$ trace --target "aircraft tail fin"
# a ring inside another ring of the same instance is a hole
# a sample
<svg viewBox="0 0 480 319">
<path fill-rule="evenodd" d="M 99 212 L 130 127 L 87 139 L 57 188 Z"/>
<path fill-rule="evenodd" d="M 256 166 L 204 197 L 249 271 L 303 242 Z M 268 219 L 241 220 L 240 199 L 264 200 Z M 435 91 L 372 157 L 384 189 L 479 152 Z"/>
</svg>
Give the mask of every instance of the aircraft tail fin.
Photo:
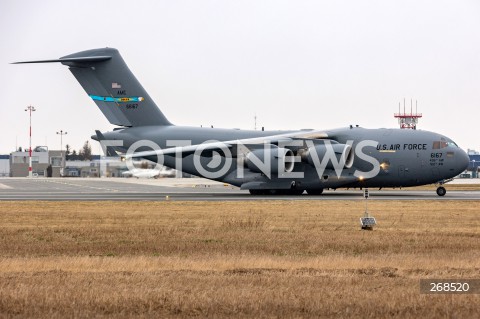
<svg viewBox="0 0 480 319">
<path fill-rule="evenodd" d="M 163 114 L 130 70 L 117 50 L 112 48 L 103 48 L 84 51 L 65 56 L 59 59 L 35 61 L 18 62 L 14 64 L 33 63 L 44 63 L 59 62 L 68 66 L 71 72 L 107 118 L 111 124 L 127 127 L 154 125 L 172 125 Z"/>
</svg>

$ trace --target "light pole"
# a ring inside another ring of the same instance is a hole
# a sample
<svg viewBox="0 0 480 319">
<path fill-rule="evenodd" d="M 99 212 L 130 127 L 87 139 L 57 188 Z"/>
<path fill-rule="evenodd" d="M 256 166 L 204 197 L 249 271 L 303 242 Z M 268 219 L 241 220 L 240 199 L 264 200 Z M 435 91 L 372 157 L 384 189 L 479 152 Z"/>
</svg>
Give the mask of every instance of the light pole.
<svg viewBox="0 0 480 319">
<path fill-rule="evenodd" d="M 29 146 L 29 177 L 32 178 L 32 123 L 32 112 L 36 111 L 35 107 L 34 107 L 30 105 L 24 110 L 28 112 L 29 112 L 29 117 L 30 119 L 29 124 L 30 122 L 29 133 L 29 141 L 30 139 Z"/>
<path fill-rule="evenodd" d="M 63 135 L 69 134 L 65 131 L 61 130 L 56 132 L 57 135 L 60 135 L 61 141 L 61 155 L 62 161 L 61 166 L 60 175 L 63 176 L 63 174 L 65 163 L 63 153 Z"/>
</svg>

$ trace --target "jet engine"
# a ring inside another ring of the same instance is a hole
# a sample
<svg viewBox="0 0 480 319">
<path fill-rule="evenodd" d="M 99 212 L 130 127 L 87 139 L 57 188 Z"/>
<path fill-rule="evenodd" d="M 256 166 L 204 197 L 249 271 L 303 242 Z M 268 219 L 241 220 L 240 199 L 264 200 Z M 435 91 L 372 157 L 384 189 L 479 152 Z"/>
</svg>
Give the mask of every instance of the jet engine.
<svg viewBox="0 0 480 319">
<path fill-rule="evenodd" d="M 318 165 L 323 161 L 328 159 L 326 167 L 328 169 L 334 169 L 339 163 L 342 168 L 351 168 L 353 164 L 354 158 L 354 154 L 353 150 L 351 146 L 346 144 L 333 144 L 327 143 L 325 144 L 321 144 L 310 147 L 306 150 L 300 154 L 302 161 L 306 162 L 313 166 Z M 344 162 L 342 166 L 341 160 L 343 156 Z"/>
<path fill-rule="evenodd" d="M 250 152 L 246 155 L 245 162 L 247 168 L 254 172 L 268 174 L 269 173 L 278 174 L 287 173 L 292 171 L 294 167 L 294 163 L 295 159 L 293 151 L 288 149 L 278 147 L 272 144 L 270 147 L 259 149 L 254 150 Z"/>
</svg>

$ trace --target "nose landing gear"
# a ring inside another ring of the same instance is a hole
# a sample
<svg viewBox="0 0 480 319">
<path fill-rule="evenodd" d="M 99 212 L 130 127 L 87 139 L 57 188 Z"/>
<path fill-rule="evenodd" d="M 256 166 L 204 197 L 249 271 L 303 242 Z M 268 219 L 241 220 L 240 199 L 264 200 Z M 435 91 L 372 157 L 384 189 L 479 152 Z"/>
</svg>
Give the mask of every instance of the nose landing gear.
<svg viewBox="0 0 480 319">
<path fill-rule="evenodd" d="M 437 195 L 440 196 L 444 196 L 446 194 L 446 190 L 443 186 L 439 186 L 436 191 Z"/>
<path fill-rule="evenodd" d="M 447 183 L 452 181 L 454 179 L 452 178 L 450 179 L 442 180 L 435 183 L 436 187 L 438 185 L 436 192 L 438 196 L 445 196 L 446 192 L 445 186 L 444 188 L 443 185 Z"/>
</svg>

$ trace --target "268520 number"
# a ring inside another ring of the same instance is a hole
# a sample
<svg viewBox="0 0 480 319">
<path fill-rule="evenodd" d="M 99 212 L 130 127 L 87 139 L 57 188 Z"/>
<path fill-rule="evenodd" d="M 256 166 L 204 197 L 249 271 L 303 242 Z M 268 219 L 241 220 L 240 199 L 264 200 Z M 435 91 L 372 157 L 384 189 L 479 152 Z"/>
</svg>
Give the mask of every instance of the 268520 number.
<svg viewBox="0 0 480 319">
<path fill-rule="evenodd" d="M 480 294 L 480 279 L 455 279 L 420 279 L 420 293 L 425 294 Z"/>
<path fill-rule="evenodd" d="M 466 283 L 454 282 L 439 282 L 437 283 L 433 282 L 431 283 L 430 284 L 431 288 L 430 289 L 431 292 L 468 292 L 470 288 L 469 284 L 465 282 Z"/>
</svg>

